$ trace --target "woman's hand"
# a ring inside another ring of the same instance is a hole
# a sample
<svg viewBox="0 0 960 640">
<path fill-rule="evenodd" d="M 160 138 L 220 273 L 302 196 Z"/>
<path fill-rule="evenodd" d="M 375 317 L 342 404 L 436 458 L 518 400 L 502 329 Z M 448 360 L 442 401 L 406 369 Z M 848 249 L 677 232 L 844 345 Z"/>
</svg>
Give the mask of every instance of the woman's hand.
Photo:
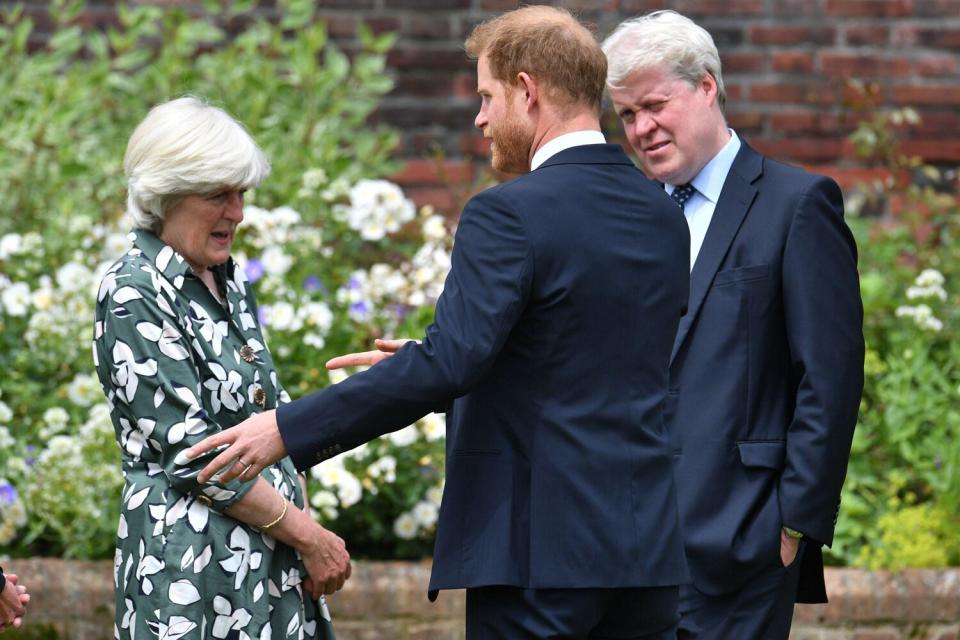
<svg viewBox="0 0 960 640">
<path fill-rule="evenodd" d="M 341 589 L 352 572 L 350 557 L 343 539 L 315 523 L 309 542 L 297 547 L 309 575 L 303 585 L 315 600 L 322 595 L 330 595 Z"/>
</svg>

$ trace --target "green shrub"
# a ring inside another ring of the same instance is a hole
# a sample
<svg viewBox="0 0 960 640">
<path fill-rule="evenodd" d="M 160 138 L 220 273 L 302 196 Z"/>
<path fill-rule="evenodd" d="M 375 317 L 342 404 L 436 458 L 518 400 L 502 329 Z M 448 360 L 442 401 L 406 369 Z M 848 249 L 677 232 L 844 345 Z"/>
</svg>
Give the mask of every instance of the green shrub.
<svg viewBox="0 0 960 640">
<path fill-rule="evenodd" d="M 272 160 L 273 174 L 249 197 L 234 254 L 255 284 L 263 322 L 284 385 L 294 397 L 330 383 L 322 363 L 333 355 L 370 347 L 371 338 L 386 333 L 418 336 L 429 319 L 447 269 L 450 234 L 442 218 L 416 209 L 396 186 L 375 178 L 391 172 L 396 134 L 366 121 L 392 83 L 383 62 L 393 38 L 359 30 L 360 51 L 350 59 L 329 42 L 309 0 L 281 1 L 282 17 L 276 25 L 245 14 L 251 3 L 205 3 L 206 13 L 191 15 L 176 7 L 116 5 L 121 27 L 100 32 L 74 25 L 83 3 L 58 0 L 50 4 L 56 27 L 45 49 L 29 51 L 30 22 L 18 8 L 0 12 L 0 113 L 0 251 L 0 522 L 0 553 L 111 557 L 118 517 L 121 481 L 119 455 L 90 359 L 93 305 L 100 274 L 126 249 L 122 158 L 128 136 L 153 104 L 187 93 L 203 96 L 242 120 Z M 442 418 L 435 417 L 315 469 L 309 480 L 311 500 L 325 523 L 349 540 L 353 555 L 422 557 L 430 552 L 444 451 Z M 243 25 L 231 40 L 224 25 Z"/>
<path fill-rule="evenodd" d="M 851 138 L 862 158 L 888 170 L 889 177 L 847 197 L 860 252 L 861 289 L 864 303 L 866 344 L 865 387 L 843 498 L 836 540 L 830 561 L 878 568 L 960 563 L 960 528 L 954 516 L 960 512 L 960 256 L 960 185 L 956 171 L 939 170 L 897 151 L 897 132 L 920 121 L 912 109 L 876 110 L 867 99 L 868 112 Z M 858 211 L 880 198 L 896 208 L 892 219 L 856 218 Z M 921 540 L 936 541 L 939 549 L 923 553 Z"/>
</svg>

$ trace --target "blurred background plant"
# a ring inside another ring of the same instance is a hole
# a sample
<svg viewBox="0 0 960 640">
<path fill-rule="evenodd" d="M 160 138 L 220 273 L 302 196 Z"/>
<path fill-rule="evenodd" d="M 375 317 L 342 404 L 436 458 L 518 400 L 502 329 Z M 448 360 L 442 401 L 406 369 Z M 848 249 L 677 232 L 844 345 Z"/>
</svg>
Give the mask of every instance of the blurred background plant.
<svg viewBox="0 0 960 640">
<path fill-rule="evenodd" d="M 257 19 L 251 2 L 204 2 L 205 12 L 191 14 L 176 6 L 117 6 L 120 25 L 102 31 L 79 26 L 83 2 L 55 0 L 48 5 L 54 30 L 41 48 L 31 44 L 32 22 L 18 7 L 0 9 L 0 87 L 0 136 L 6 142 L 0 152 L 0 366 L 4 372 L 0 391 L 0 554 L 111 558 L 122 482 L 118 450 L 90 357 L 92 306 L 100 274 L 127 249 L 122 159 L 128 136 L 153 104 L 190 92 L 224 108 L 247 125 L 272 162 L 273 174 L 248 200 L 234 255 L 256 286 L 262 321 L 285 386 L 295 397 L 331 383 L 322 363 L 333 355 L 366 348 L 379 335 L 423 335 L 448 267 L 451 235 L 445 220 L 427 208 L 418 211 L 397 186 L 379 178 L 398 169 L 390 159 L 397 136 L 367 120 L 392 84 L 384 60 L 393 38 L 359 27 L 360 50 L 350 59 L 328 41 L 324 23 L 315 19 L 312 1 L 284 0 L 279 24 Z M 320 517 L 347 539 L 355 556 L 420 557 L 430 554 L 444 460 L 443 417 L 431 416 L 414 426 L 315 469 L 310 479 L 311 501 Z"/>
<path fill-rule="evenodd" d="M 876 107 L 877 87 L 854 83 L 858 98 L 850 105 L 860 120 L 850 138 L 859 157 L 883 176 L 848 195 L 849 218 L 858 240 L 867 350 L 865 368 L 866 382 L 831 560 L 874 569 L 960 565 L 960 313 L 960 179 L 956 170 L 936 168 L 899 151 L 898 135 L 920 121 L 911 108 L 881 110 Z M 886 212 L 882 219 L 860 215 L 863 211 Z"/>
</svg>

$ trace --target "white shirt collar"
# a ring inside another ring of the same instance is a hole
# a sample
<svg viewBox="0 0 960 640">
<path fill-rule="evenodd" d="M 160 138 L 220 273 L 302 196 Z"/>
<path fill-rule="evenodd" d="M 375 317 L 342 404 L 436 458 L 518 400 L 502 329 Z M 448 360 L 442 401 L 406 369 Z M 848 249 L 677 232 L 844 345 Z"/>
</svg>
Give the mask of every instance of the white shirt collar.
<svg viewBox="0 0 960 640">
<path fill-rule="evenodd" d="M 582 130 L 561 135 L 551 140 L 538 149 L 531 161 L 531 171 L 535 170 L 551 157 L 560 152 L 569 148 L 577 146 L 596 144 L 605 144 L 606 141 L 604 135 L 598 131 Z"/>
<path fill-rule="evenodd" d="M 703 168 L 690 183 L 699 193 L 715 204 L 718 200 L 727 176 L 741 146 L 741 142 L 736 134 L 732 129 L 728 129 L 732 137 L 725 145 Z M 673 191 L 676 185 L 669 185 L 668 194 Z"/>
</svg>

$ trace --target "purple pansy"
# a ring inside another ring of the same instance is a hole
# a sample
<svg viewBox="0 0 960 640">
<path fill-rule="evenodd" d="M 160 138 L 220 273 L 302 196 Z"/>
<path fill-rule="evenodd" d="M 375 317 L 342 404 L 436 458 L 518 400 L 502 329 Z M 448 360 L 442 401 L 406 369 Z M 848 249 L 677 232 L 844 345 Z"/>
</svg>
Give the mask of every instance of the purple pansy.
<svg viewBox="0 0 960 640">
<path fill-rule="evenodd" d="M 257 282 L 261 278 L 262 278 L 265 272 L 265 268 L 262 262 L 255 258 L 250 258 L 244 266 L 244 272 L 249 282 L 253 283 Z"/>
</svg>

